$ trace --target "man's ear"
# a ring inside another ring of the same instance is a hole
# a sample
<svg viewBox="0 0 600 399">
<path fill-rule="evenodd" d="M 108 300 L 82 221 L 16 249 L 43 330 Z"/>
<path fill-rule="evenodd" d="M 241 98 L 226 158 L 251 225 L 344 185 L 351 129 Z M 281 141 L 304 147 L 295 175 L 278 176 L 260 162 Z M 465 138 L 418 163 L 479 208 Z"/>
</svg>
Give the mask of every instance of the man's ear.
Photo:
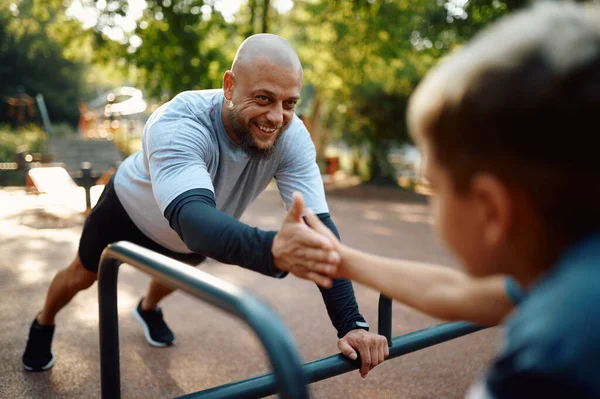
<svg viewBox="0 0 600 399">
<path fill-rule="evenodd" d="M 514 209 L 509 189 L 503 182 L 494 175 L 487 173 L 481 173 L 474 176 L 471 181 L 470 188 L 470 194 L 472 197 L 478 222 L 481 223 L 482 233 L 481 242 L 490 249 L 497 248 L 505 242 L 512 224 L 514 215 Z"/>
<path fill-rule="evenodd" d="M 223 84 L 224 96 L 228 101 L 232 101 L 232 97 L 234 82 L 234 73 L 230 70 L 229 70 L 225 72 L 223 79 Z"/>
</svg>

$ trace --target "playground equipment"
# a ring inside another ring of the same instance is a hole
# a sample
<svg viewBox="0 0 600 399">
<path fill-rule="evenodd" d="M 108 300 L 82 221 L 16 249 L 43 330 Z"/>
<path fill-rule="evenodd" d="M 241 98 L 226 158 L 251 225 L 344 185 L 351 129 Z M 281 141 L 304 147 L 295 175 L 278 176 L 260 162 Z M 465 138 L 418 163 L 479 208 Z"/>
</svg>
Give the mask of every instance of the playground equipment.
<svg viewBox="0 0 600 399">
<path fill-rule="evenodd" d="M 118 268 L 121 263 L 126 263 L 177 289 L 182 290 L 231 314 L 246 322 L 255 332 L 263 345 L 270 360 L 273 372 L 241 381 L 178 397 L 177 399 L 217 399 L 230 398 L 241 399 L 260 398 L 280 392 L 282 399 L 305 399 L 309 397 L 307 384 L 345 373 L 360 368 L 360 360 L 351 360 L 339 354 L 302 365 L 289 331 L 277 316 L 264 304 L 238 287 L 187 265 L 128 242 L 118 242 L 108 246 L 103 252 L 100 262 L 98 277 L 98 286 L 100 326 L 101 390 L 103 399 L 120 399 L 120 371 L 117 302 L 117 284 Z M 485 327 L 462 322 L 446 323 L 394 338 L 391 337 L 391 300 L 381 295 L 379 303 L 379 333 L 387 337 L 390 348 L 387 360 L 481 330 Z"/>
</svg>

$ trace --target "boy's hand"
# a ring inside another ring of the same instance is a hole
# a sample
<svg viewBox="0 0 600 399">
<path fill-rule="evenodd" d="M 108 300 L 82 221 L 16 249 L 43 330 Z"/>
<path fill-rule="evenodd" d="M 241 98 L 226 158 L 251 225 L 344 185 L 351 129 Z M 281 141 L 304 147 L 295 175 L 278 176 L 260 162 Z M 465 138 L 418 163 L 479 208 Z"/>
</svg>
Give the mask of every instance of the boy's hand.
<svg viewBox="0 0 600 399">
<path fill-rule="evenodd" d="M 334 269 L 328 269 L 324 271 L 328 276 L 336 278 L 337 277 L 344 277 L 341 273 L 341 268 L 343 264 L 341 257 L 342 250 L 342 246 L 340 242 L 333 232 L 326 226 L 322 222 L 316 214 L 310 209 L 306 209 L 305 218 L 306 222 L 313 230 L 322 235 L 328 238 L 332 245 L 332 250 L 339 255 L 340 259 L 336 268 Z"/>
<path fill-rule="evenodd" d="M 312 229 L 306 225 L 302 217 L 304 209 L 304 202 L 302 196 L 298 193 L 294 193 L 292 206 L 287 215 L 280 230 L 274 238 L 272 250 L 274 265 L 281 270 L 289 272 L 301 278 L 311 280 L 325 288 L 331 288 L 332 280 L 330 276 L 336 273 L 337 266 L 340 261 L 340 256 L 330 237 Z"/>
</svg>

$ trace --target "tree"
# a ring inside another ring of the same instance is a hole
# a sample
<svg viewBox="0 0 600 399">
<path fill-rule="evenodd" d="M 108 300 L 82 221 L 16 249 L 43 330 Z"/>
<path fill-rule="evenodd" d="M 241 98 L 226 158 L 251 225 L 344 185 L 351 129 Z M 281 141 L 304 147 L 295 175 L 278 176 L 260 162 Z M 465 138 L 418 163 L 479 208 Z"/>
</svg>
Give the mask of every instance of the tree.
<svg viewBox="0 0 600 399">
<path fill-rule="evenodd" d="M 111 8 L 96 8 L 99 15 L 98 22 L 94 28 L 98 53 L 97 59 L 106 62 L 116 62 L 126 71 L 133 72 L 136 82 L 152 96 L 161 97 L 165 95 L 172 96 L 182 91 L 193 89 L 204 89 L 220 87 L 223 71 L 228 68 L 234 53 L 242 38 L 235 23 L 227 23 L 215 6 L 215 2 L 206 2 L 202 0 L 146 0 L 146 7 L 139 19 L 135 21 L 135 28 L 127 33 L 122 26 L 123 18 L 128 12 L 128 1 L 120 0 Z M 87 5 L 93 7 L 93 0 L 87 0 Z"/>
<path fill-rule="evenodd" d="M 406 133 L 405 112 L 407 100 L 422 76 L 441 58 L 462 44 L 489 22 L 523 5 L 523 0 L 497 0 L 490 2 L 475 0 L 464 3 L 451 0 L 443 3 L 424 0 L 397 2 L 370 0 L 343 1 L 339 0 L 296 1 L 290 17 L 283 26 L 282 33 L 291 39 L 304 64 L 306 81 L 314 90 L 311 122 L 321 148 L 334 136 L 358 147 L 366 145 L 370 150 L 371 180 L 377 181 L 388 180 L 392 177 L 391 168 L 387 159 L 387 151 L 393 144 L 401 144 L 410 140 Z"/>
<path fill-rule="evenodd" d="M 86 94 L 86 89 L 83 78 L 84 68 L 83 63 L 69 57 L 66 53 L 67 46 L 65 29 L 71 33 L 81 31 L 78 24 L 68 20 L 64 13 L 64 7 L 61 2 L 54 1 L 24 0 L 20 2 L 0 5 L 0 99 L 15 95 L 19 86 L 32 97 L 40 93 L 44 96 L 51 121 L 67 121 L 74 125 L 79 117 L 77 105 Z M 0 121 L 8 121 L 6 105 L 0 112 Z"/>
</svg>

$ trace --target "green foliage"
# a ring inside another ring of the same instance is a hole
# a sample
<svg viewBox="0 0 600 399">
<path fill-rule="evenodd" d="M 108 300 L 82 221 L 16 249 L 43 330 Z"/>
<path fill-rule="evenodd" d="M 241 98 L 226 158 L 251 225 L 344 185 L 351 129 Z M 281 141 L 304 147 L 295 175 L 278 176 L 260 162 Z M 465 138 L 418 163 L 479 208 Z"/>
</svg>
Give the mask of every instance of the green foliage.
<svg viewBox="0 0 600 399">
<path fill-rule="evenodd" d="M 34 98 L 40 92 L 44 97 L 51 121 L 64 121 L 75 124 L 79 116 L 77 105 L 84 95 L 82 76 L 84 65 L 80 62 L 67 58 L 65 54 L 65 35 L 76 33 L 79 25 L 67 22 L 61 10 L 62 4 L 51 1 L 31 0 L 23 0 L 11 6 L 6 4 L 0 6 L 0 99 L 16 95 L 18 86 L 23 87 L 25 92 Z M 0 121 L 8 121 L 8 108 L 3 100 L 3 106 L 0 110 Z"/>
<path fill-rule="evenodd" d="M 370 150 L 371 180 L 389 179 L 394 173 L 387 159 L 387 150 L 410 140 L 406 127 L 405 114 L 408 98 L 421 78 L 441 58 L 461 45 L 485 25 L 508 12 L 525 4 L 519 0 L 469 1 L 463 8 L 458 1 L 404 0 L 396 1 L 366 0 L 344 1 L 340 0 L 296 1 L 287 25 L 283 25 L 282 34 L 291 38 L 305 66 L 306 82 L 315 89 L 311 103 L 320 104 L 318 123 L 335 137 L 357 147 L 367 146 Z"/>
<path fill-rule="evenodd" d="M 52 127 L 51 137 L 54 138 L 64 138 L 73 137 L 77 134 L 76 130 L 72 127 L 72 125 L 65 123 L 60 123 L 56 124 L 53 124 Z"/>
<path fill-rule="evenodd" d="M 117 9 L 112 11 L 102 10 L 103 19 L 95 28 L 98 50 L 97 59 L 107 61 L 115 60 L 125 70 L 134 69 L 136 81 L 150 95 L 159 98 L 165 94 L 172 96 L 184 90 L 216 88 L 220 86 L 223 72 L 229 67 L 237 46 L 241 43 L 242 37 L 238 35 L 236 25 L 226 23 L 222 16 L 211 3 L 200 0 L 168 0 L 164 1 L 148 0 L 146 8 L 134 31 L 129 34 L 124 34 L 122 40 L 118 42 L 108 40 L 107 34 L 120 29 L 117 15 L 125 15 L 128 5 L 128 1 L 120 1 Z"/>
<path fill-rule="evenodd" d="M 74 122 L 78 117 L 77 103 L 90 95 L 89 86 L 95 89 L 113 87 L 126 76 L 149 96 L 162 100 L 185 90 L 220 87 L 224 71 L 228 69 L 238 46 L 245 37 L 255 32 L 268 31 L 287 37 L 298 52 L 305 68 L 304 102 L 299 109 L 309 119 L 315 131 L 321 131 L 320 143 L 340 138 L 356 148 L 369 148 L 370 179 L 392 178 L 393 172 L 386 157 L 389 148 L 410 140 L 406 130 L 405 111 L 409 96 L 426 71 L 492 21 L 526 4 L 524 0 L 471 0 L 465 3 L 457 0 L 295 0 L 293 9 L 287 15 L 279 15 L 269 0 L 249 0 L 241 6 L 233 21 L 225 20 L 219 9 L 229 0 L 146 0 L 146 7 L 132 27 L 123 26 L 123 17 L 131 12 L 128 0 L 66 0 L 11 0 L 19 6 L 0 5 L 0 95 L 14 94 L 17 85 L 23 85 L 29 94 L 44 93 L 52 119 Z M 93 10 L 98 17 L 92 29 L 85 31 L 78 22 L 66 17 L 66 7 L 76 1 Z M 59 128 L 55 134 L 72 134 Z"/>
<path fill-rule="evenodd" d="M 7 125 L 0 125 L 0 162 L 15 162 L 16 158 L 17 150 L 22 151 L 26 151 L 29 153 L 42 153 L 43 151 L 46 138 L 46 134 L 39 126 L 33 125 L 29 125 L 19 130 L 13 130 Z"/>
</svg>

